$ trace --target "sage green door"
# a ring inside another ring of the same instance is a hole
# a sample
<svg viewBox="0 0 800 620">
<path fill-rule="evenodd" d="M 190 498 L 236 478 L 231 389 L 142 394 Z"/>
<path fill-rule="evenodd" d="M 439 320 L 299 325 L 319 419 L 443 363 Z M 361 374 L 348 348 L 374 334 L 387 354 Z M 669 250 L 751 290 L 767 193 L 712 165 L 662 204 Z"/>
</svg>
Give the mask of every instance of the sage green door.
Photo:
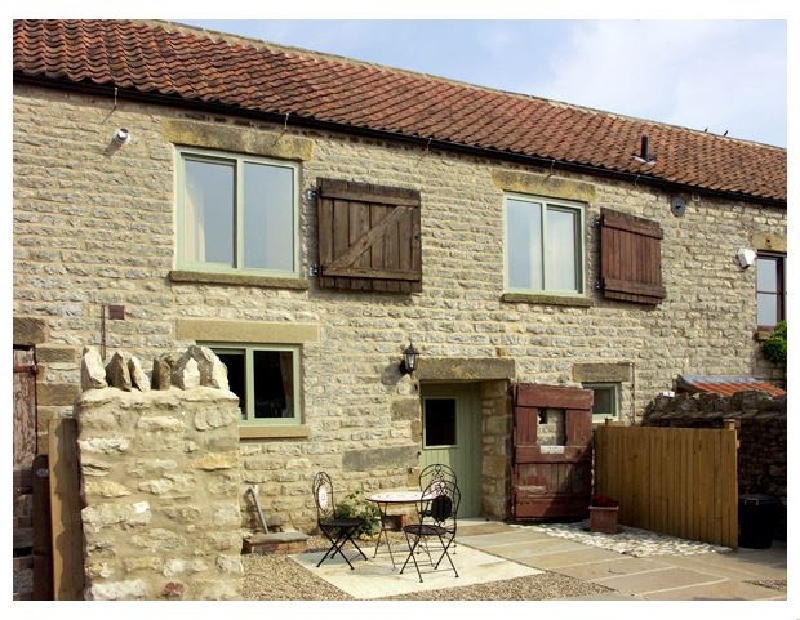
<svg viewBox="0 0 800 620">
<path fill-rule="evenodd" d="M 480 430 L 480 403 L 478 386 L 474 384 L 423 385 L 421 386 L 423 435 L 419 463 L 420 469 L 435 463 L 447 464 L 454 469 L 462 496 L 458 517 L 478 517 L 481 511 L 481 466 L 482 444 Z"/>
</svg>

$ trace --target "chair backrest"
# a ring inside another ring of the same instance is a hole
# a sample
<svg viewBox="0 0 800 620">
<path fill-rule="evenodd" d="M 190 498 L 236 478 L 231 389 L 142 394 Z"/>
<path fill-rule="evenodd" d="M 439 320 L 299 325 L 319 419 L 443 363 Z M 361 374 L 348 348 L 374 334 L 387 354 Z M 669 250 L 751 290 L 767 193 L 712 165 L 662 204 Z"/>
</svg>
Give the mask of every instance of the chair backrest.
<svg viewBox="0 0 800 620">
<path fill-rule="evenodd" d="M 419 515 L 421 522 L 425 519 L 432 519 L 435 524 L 445 526 L 455 532 L 458 508 L 460 504 L 461 494 L 456 482 L 452 480 L 432 479 L 423 491 L 423 496 L 431 496 L 432 499 L 422 502 Z"/>
<path fill-rule="evenodd" d="M 335 506 L 333 492 L 333 485 L 330 476 L 324 472 L 318 472 L 315 476 L 312 487 L 316 506 L 318 523 L 322 519 L 333 517 Z"/>
<path fill-rule="evenodd" d="M 419 481 L 420 489 L 423 490 L 434 480 L 445 480 L 457 483 L 456 475 L 454 471 L 449 465 L 443 464 L 431 464 L 422 469 L 419 476 Z"/>
</svg>

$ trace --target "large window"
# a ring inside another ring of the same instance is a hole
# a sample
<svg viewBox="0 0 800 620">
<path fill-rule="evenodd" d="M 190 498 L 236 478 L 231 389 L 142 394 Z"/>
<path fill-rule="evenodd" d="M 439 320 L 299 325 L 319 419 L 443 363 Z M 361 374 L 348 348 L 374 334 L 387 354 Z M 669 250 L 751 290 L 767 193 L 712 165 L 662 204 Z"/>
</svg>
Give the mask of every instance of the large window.
<svg viewBox="0 0 800 620">
<path fill-rule="evenodd" d="M 506 195 L 505 201 L 506 245 L 506 287 L 508 291 L 572 295 L 584 295 L 584 208 L 579 204 L 513 195 Z"/>
<path fill-rule="evenodd" d="M 180 267 L 212 271 L 248 271 L 286 276 L 298 274 L 298 213 L 297 202 L 298 172 L 295 165 L 252 157 L 227 155 L 200 150 L 179 150 L 178 155 L 177 199 L 178 203 L 178 263 Z"/>
<path fill-rule="evenodd" d="M 299 386 L 299 347 L 281 346 L 243 346 L 207 344 L 226 366 L 230 390 L 239 397 L 243 425 L 277 425 L 300 424 L 302 418 L 300 409 Z"/>
<path fill-rule="evenodd" d="M 785 255 L 771 254 L 759 254 L 756 261 L 757 327 L 773 327 L 780 321 L 785 320 Z"/>
</svg>

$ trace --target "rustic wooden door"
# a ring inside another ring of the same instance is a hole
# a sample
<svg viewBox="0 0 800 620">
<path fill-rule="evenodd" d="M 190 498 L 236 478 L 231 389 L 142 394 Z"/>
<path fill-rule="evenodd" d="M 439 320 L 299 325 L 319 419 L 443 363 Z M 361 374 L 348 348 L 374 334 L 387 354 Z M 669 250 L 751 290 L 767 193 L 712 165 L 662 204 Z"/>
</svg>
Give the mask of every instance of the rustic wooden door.
<svg viewBox="0 0 800 620">
<path fill-rule="evenodd" d="M 460 518 L 480 516 L 481 506 L 481 469 L 482 441 L 480 431 L 480 410 L 477 386 L 466 384 L 422 386 L 423 414 L 423 442 L 419 462 L 420 469 L 430 464 L 439 463 L 449 465 L 455 472 L 458 485 L 462 495 L 458 514 Z"/>
<path fill-rule="evenodd" d="M 591 425 L 592 391 L 578 388 L 532 384 L 520 384 L 515 387 L 512 480 L 512 515 L 515 520 L 540 520 L 558 518 L 585 518 L 588 514 L 588 507 L 591 496 L 592 436 Z"/>
</svg>

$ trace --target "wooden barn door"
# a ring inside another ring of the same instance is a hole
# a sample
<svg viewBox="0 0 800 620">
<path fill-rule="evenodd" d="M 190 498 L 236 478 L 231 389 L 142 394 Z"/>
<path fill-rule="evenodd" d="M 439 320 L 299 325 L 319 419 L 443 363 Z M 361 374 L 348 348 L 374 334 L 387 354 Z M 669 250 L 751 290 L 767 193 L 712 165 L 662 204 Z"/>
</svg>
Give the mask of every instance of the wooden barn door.
<svg viewBox="0 0 800 620">
<path fill-rule="evenodd" d="M 593 391 L 578 388 L 533 384 L 518 384 L 515 389 L 512 478 L 512 517 L 516 520 L 531 520 L 561 518 L 583 518 L 587 516 L 591 494 L 592 438 L 591 423 Z"/>
</svg>

